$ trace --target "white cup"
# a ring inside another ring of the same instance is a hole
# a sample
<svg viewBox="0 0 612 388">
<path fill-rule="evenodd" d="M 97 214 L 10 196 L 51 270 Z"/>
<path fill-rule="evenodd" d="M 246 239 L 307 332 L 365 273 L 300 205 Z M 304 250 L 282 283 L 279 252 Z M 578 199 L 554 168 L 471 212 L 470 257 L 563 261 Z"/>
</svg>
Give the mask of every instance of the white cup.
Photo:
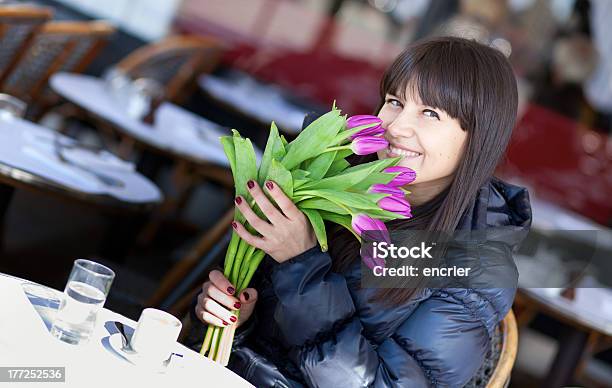
<svg viewBox="0 0 612 388">
<path fill-rule="evenodd" d="M 133 350 L 137 352 L 139 361 L 152 367 L 159 367 L 163 362 L 169 358 L 174 348 L 182 327 L 181 321 L 172 315 L 164 311 L 151 308 L 143 309 L 134 333 L 131 339 L 130 344 Z"/>
</svg>

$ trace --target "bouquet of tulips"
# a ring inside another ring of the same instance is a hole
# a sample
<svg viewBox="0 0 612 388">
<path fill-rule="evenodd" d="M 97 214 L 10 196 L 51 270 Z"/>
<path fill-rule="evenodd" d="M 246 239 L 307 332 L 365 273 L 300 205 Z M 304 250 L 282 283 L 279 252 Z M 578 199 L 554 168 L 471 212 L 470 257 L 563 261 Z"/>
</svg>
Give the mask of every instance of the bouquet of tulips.
<svg viewBox="0 0 612 388">
<path fill-rule="evenodd" d="M 253 147 L 249 139 L 241 137 L 237 131 L 233 129 L 233 136 L 222 137 L 221 142 L 229 160 L 237 194 L 245 198 L 260 217 L 265 218 L 245 187 L 248 180 L 257 180 L 261 186 L 268 180 L 274 181 L 307 217 L 311 223 L 321 249 L 325 252 L 328 247 L 324 221 L 334 222 L 349 230 L 358 240 L 364 231 L 387 230 L 383 221 L 411 217 L 411 209 L 402 186 L 413 181 L 415 177 L 414 171 L 396 165 L 400 158 L 392 158 L 351 166 L 345 158 L 353 154 L 366 155 L 388 147 L 388 142 L 381 136 L 384 130 L 378 117 L 366 115 L 354 116 L 348 119 L 334 106 L 331 111 L 320 117 L 303 130 L 297 138 L 289 143 L 280 135 L 276 126 L 272 123 L 265 150 L 258 169 Z M 234 230 L 225 257 L 224 274 L 236 288 L 237 294 L 246 288 L 265 254 L 242 240 Z M 224 365 L 228 363 L 236 325 L 223 328 L 209 325 L 200 353 Z M 251 233 L 257 234 L 237 209 L 234 219 L 244 224 Z M 381 265 L 372 258 L 364 258 L 367 266 Z M 232 312 L 238 316 L 239 310 Z"/>
</svg>

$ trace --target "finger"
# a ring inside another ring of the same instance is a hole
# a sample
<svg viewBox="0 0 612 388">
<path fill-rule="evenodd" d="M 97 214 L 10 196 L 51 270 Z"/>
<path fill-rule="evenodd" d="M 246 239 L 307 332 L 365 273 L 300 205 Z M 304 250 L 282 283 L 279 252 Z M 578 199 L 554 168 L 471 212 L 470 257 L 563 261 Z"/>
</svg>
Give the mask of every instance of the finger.
<svg viewBox="0 0 612 388">
<path fill-rule="evenodd" d="M 229 325 L 229 322 L 223 320 L 212 314 L 208 312 L 203 312 L 202 316 L 202 320 L 206 323 L 211 324 L 217 326 L 224 327 Z"/>
<path fill-rule="evenodd" d="M 265 185 L 267 190 L 272 198 L 278 205 L 286 218 L 293 220 L 297 219 L 300 215 L 300 212 L 291 199 L 285 195 L 285 194 L 275 182 L 271 181 L 267 181 Z"/>
<path fill-rule="evenodd" d="M 270 201 L 257 183 L 257 182 L 251 180 L 247 182 L 247 187 L 255 201 L 263 213 L 268 219 L 272 224 L 278 224 L 286 221 L 286 218 Z"/>
<path fill-rule="evenodd" d="M 242 291 L 239 296 L 241 304 L 244 306 L 251 304 L 255 304 L 257 300 L 258 296 L 256 289 L 252 288 L 247 288 Z"/>
<path fill-rule="evenodd" d="M 266 221 L 261 219 L 251 208 L 242 196 L 238 196 L 235 198 L 235 202 L 238 208 L 242 213 L 251 226 L 258 232 L 263 235 L 267 234 L 271 231 L 272 225 Z"/>
<path fill-rule="evenodd" d="M 235 288 L 225 276 L 219 270 L 214 270 L 209 273 L 209 278 L 212 284 L 213 285 L 220 290 L 227 293 L 229 295 L 233 295 L 235 292 Z"/>
<path fill-rule="evenodd" d="M 244 226 L 239 222 L 233 220 L 232 226 L 238 235 L 250 245 L 265 251 L 265 242 L 263 238 L 255 236 L 248 232 Z"/>
<path fill-rule="evenodd" d="M 210 298 L 206 297 L 203 299 L 204 305 L 204 310 L 216 316 L 224 321 L 233 323 L 237 321 L 237 317 L 218 303 Z"/>
<path fill-rule="evenodd" d="M 207 296 L 211 298 L 223 306 L 229 309 L 234 310 L 240 309 L 241 303 L 238 298 L 229 295 L 216 287 L 208 287 L 208 292 Z"/>
</svg>

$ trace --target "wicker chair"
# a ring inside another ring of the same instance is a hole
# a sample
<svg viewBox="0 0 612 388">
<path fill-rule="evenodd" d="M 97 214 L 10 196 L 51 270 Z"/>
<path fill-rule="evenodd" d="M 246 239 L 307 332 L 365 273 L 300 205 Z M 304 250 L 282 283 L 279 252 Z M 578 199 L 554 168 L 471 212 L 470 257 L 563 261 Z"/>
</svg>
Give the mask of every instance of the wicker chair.
<svg viewBox="0 0 612 388">
<path fill-rule="evenodd" d="M 511 309 L 506 316 L 495 329 L 491 343 L 491 347 L 486 356 L 485 360 L 480 368 L 468 384 L 464 388 L 478 388 L 482 387 L 491 388 L 504 388 L 508 387 L 510 380 L 510 375 L 516 358 L 518 346 L 518 333 L 516 321 L 513 311 Z"/>
<path fill-rule="evenodd" d="M 47 81 L 52 74 L 59 71 L 80 72 L 92 61 L 108 38 L 115 30 L 113 26 L 105 22 L 96 21 L 92 22 L 50 22 L 44 25 L 27 47 L 27 51 L 19 60 L 13 70 L 8 76 L 3 87 L 3 91 L 20 98 L 27 102 L 42 106 L 49 104 L 48 100 L 53 96 L 47 85 Z"/>
<path fill-rule="evenodd" d="M 52 15 L 52 11 L 47 8 L 37 7 L 22 5 L 13 5 L 9 6 L 0 6 L 0 89 L 9 74 L 10 74 L 26 50 L 25 49 L 36 35 L 42 26 Z"/>
<path fill-rule="evenodd" d="M 174 36 L 140 48 L 129 55 L 117 64 L 116 68 L 134 78 L 151 78 L 156 80 L 166 87 L 166 99 L 179 103 L 189 94 L 187 88 L 195 87 L 195 80 L 198 75 L 213 70 L 221 58 L 222 46 L 219 41 L 211 37 L 187 36 Z"/>
</svg>

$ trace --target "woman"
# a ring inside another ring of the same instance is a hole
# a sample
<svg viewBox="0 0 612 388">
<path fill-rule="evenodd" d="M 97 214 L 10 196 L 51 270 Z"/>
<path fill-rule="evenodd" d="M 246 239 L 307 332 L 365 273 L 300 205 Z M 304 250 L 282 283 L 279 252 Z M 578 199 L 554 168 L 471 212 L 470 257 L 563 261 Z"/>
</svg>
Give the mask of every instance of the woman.
<svg viewBox="0 0 612 388">
<path fill-rule="evenodd" d="M 322 253 L 306 218 L 272 181 L 263 188 L 250 181 L 247 187 L 269 221 L 259 219 L 241 197 L 236 198 L 236 205 L 261 236 L 253 236 L 239 223 L 233 223 L 234 229 L 243 239 L 268 253 L 253 286 L 237 296 L 233 285 L 218 271 L 212 271 L 192 311 L 194 319 L 221 326 L 237 321 L 229 310 L 240 307 L 239 329 L 229 367 L 258 387 L 398 387 L 463 386 L 480 367 L 490 344 L 490 335 L 512 306 L 515 288 L 456 289 L 384 289 L 362 288 L 359 244 L 347 233 L 339 231 L 332 236 L 329 253 Z M 378 158 L 401 157 L 400 165 L 416 171 L 416 180 L 408 186 L 414 218 L 387 223 L 389 229 L 409 229 L 435 231 L 473 230 L 495 227 L 529 228 L 531 215 L 526 189 L 507 184 L 491 176 L 506 148 L 514 123 L 517 106 L 516 82 L 507 59 L 496 50 L 472 41 L 456 38 L 439 38 L 414 44 L 398 57 L 386 72 L 381 83 L 381 104 L 378 110 L 390 147 L 378 152 Z M 513 265 L 507 276 L 515 281 L 517 274 L 510 254 L 520 241 L 502 238 L 490 243 L 497 255 L 503 254 Z M 264 189 L 278 205 L 279 210 L 265 197 Z M 203 335 L 204 326 L 195 329 Z"/>
</svg>

